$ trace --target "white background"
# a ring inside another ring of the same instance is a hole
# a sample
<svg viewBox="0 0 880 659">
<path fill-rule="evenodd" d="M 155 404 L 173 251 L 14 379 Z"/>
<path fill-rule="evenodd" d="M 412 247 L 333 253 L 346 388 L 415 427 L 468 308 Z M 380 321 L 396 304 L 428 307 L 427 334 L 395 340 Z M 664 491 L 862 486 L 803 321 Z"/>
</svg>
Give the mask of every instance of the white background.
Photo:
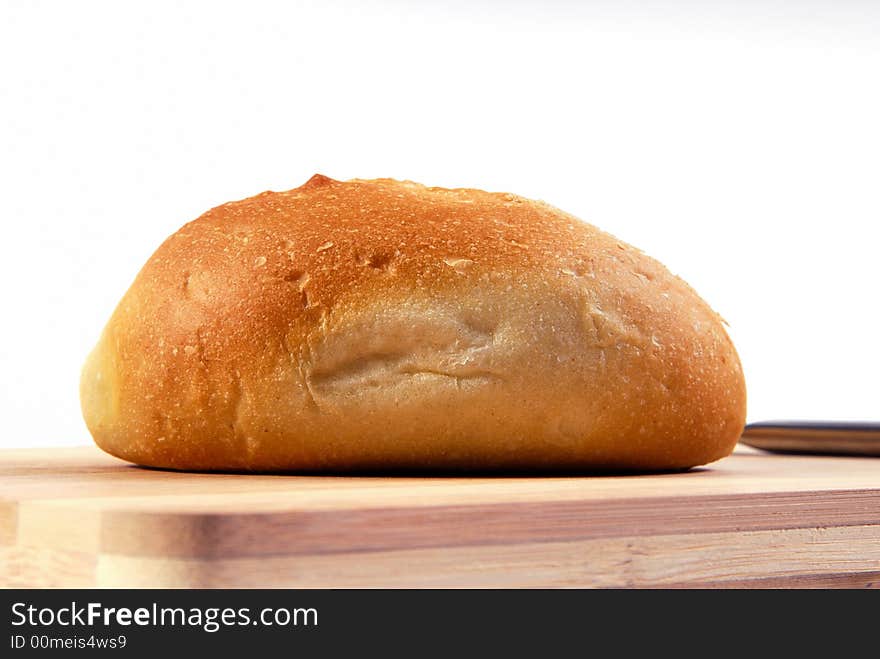
<svg viewBox="0 0 880 659">
<path fill-rule="evenodd" d="M 746 370 L 751 418 L 878 418 L 878 246 L 880 214 L 880 2 L 563 2 L 559 1 L 235 3 L 153 2 L 47 2 L 2 0 L 0 22 L 0 189 L 2 310 L 0 345 L 3 447 L 88 443 L 78 404 L 79 368 L 116 303 L 150 253 L 182 223 L 227 200 L 299 186 L 315 171 L 337 178 L 391 176 L 433 184 L 510 191 L 545 200 L 634 243 L 684 277 L 728 320 Z"/>
</svg>

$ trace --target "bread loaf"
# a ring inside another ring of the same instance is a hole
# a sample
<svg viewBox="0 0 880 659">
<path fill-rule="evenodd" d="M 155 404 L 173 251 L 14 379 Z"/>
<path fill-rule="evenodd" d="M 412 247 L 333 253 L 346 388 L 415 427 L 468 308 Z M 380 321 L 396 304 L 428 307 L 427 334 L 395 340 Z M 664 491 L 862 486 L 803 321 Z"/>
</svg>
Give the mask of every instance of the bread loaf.
<svg viewBox="0 0 880 659">
<path fill-rule="evenodd" d="M 151 257 L 117 307 L 83 369 L 80 393 L 85 420 L 97 444 L 109 453 L 137 464 L 174 469 L 319 472 L 398 469 L 616 470 L 685 468 L 714 461 L 730 453 L 744 427 L 745 387 L 739 359 L 718 315 L 686 284 L 639 250 L 549 205 L 515 196 L 470 189 L 443 189 L 386 179 L 339 182 L 317 174 L 301 187 L 285 192 L 269 192 L 214 208 L 170 236 Z"/>
</svg>

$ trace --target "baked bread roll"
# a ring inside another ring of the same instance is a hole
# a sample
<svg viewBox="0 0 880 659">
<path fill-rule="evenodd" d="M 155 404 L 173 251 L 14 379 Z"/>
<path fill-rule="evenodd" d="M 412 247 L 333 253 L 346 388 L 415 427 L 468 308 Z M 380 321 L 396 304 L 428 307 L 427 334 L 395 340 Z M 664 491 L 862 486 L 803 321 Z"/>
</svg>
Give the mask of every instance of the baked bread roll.
<svg viewBox="0 0 880 659">
<path fill-rule="evenodd" d="M 81 374 L 81 400 L 85 420 L 97 444 L 108 453 L 138 464 L 171 469 L 320 472 L 399 469 L 611 470 L 678 469 L 715 461 L 731 452 L 745 424 L 745 388 L 740 362 L 719 318 L 685 282 L 633 247 L 549 205 L 512 195 L 469 189 L 443 189 L 386 179 L 339 182 L 317 174 L 301 187 L 285 192 L 269 192 L 214 208 L 169 237 L 150 258 L 116 309 Z"/>
</svg>

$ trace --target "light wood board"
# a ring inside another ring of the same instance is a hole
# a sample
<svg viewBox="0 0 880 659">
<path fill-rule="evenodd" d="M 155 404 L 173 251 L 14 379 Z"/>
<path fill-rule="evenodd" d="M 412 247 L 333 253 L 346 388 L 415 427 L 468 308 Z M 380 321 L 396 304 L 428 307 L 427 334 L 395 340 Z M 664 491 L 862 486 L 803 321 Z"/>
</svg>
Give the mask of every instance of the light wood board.
<svg viewBox="0 0 880 659">
<path fill-rule="evenodd" d="M 768 455 L 745 450 L 712 465 L 684 473 L 622 476 L 461 477 L 339 476 L 274 476 L 191 474 L 142 469 L 120 462 L 92 448 L 0 450 L 0 587 L 880 587 L 880 459 Z"/>
</svg>

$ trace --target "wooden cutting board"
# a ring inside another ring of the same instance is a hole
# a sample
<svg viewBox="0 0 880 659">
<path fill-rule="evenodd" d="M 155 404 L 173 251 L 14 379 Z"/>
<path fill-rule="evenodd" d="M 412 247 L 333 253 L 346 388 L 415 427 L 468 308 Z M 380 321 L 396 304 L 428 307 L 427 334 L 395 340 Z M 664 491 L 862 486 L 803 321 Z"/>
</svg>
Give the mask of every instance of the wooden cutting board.
<svg viewBox="0 0 880 659">
<path fill-rule="evenodd" d="M 326 477 L 187 474 L 141 469 L 85 448 L 0 451 L 0 585 L 8 587 L 523 587 L 837 586 L 856 587 L 880 585 L 880 459 L 778 456 L 744 450 L 709 467 L 676 474 L 597 477 Z"/>
</svg>

